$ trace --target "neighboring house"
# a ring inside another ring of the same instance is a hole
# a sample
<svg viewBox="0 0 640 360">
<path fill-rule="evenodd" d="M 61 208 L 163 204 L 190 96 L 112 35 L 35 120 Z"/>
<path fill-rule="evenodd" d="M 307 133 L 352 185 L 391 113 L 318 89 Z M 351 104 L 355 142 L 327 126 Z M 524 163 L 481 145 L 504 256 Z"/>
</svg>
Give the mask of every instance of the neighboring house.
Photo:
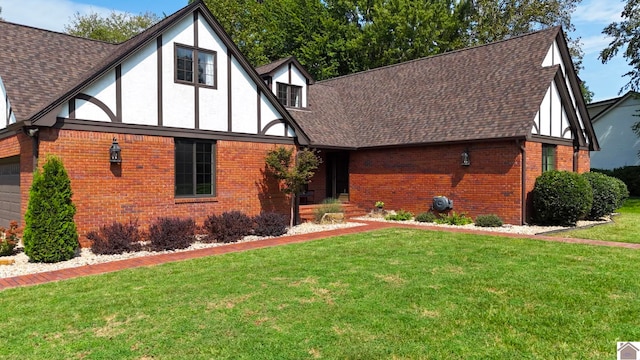
<svg viewBox="0 0 640 360">
<path fill-rule="evenodd" d="M 454 210 L 472 215 L 496 213 L 508 223 L 524 223 L 528 217 L 527 199 L 537 176 L 544 170 L 557 169 L 582 172 L 589 170 L 589 150 L 599 150 L 560 27 L 554 28 L 496 43 L 367 71 L 316 83 L 295 58 L 287 58 L 254 70 L 201 1 L 196 1 L 125 43 L 114 45 L 0 21 L 0 110 L 0 225 L 24 217 L 34 168 L 41 166 L 47 153 L 61 157 L 70 176 L 77 213 L 75 219 L 81 235 L 108 223 L 136 219 L 144 225 L 161 216 L 190 216 L 200 223 L 209 215 L 235 209 L 253 215 L 265 210 L 288 213 L 288 203 L 274 180 L 265 175 L 265 153 L 279 145 L 318 148 L 324 161 L 309 187 L 320 201 L 325 197 L 341 197 L 367 210 L 378 200 L 386 202 L 388 208 L 427 211 L 434 195 L 446 195 L 454 200 Z M 115 138 L 121 148 L 122 163 L 111 163 L 108 152 Z M 471 160 L 469 164 L 461 165 L 462 152 Z"/>
<path fill-rule="evenodd" d="M 599 169 L 611 169 L 631 165 L 636 166 L 640 165 L 638 154 L 640 150 L 640 138 L 633 132 L 632 127 L 636 122 L 640 122 L 640 93 L 629 91 L 625 95 L 615 98 L 588 104 L 587 108 L 591 118 L 594 129 L 601 147 L 601 151 L 591 153 L 591 167 Z"/>
</svg>

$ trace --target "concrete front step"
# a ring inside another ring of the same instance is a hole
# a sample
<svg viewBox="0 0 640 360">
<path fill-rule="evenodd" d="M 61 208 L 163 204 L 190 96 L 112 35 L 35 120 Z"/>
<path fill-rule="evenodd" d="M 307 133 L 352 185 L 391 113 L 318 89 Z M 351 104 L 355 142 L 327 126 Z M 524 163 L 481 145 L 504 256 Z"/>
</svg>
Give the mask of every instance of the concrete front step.
<svg viewBox="0 0 640 360">
<path fill-rule="evenodd" d="M 302 222 L 309 222 L 315 220 L 315 209 L 321 207 L 321 204 L 313 204 L 311 205 L 300 205 L 300 217 Z M 349 219 L 366 215 L 366 211 L 353 204 L 343 203 L 341 205 L 344 213 L 345 219 Z"/>
</svg>

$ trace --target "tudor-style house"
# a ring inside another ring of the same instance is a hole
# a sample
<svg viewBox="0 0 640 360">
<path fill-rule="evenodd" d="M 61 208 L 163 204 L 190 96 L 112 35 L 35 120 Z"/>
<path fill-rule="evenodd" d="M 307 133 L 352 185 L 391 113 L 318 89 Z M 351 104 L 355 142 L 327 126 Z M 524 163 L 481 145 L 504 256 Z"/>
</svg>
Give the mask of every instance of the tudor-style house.
<svg viewBox="0 0 640 360">
<path fill-rule="evenodd" d="M 192 217 L 200 223 L 211 214 L 237 209 L 252 216 L 266 210 L 288 214 L 288 202 L 275 181 L 265 174 L 265 155 L 277 146 L 318 148 L 324 161 L 309 186 L 316 203 L 327 197 L 337 197 L 367 211 L 377 201 L 384 201 L 389 208 L 427 211 L 434 196 L 444 195 L 454 200 L 454 210 L 474 216 L 493 212 L 509 223 L 525 223 L 530 213 L 527 202 L 536 177 L 546 170 L 555 169 L 584 172 L 589 170 L 589 150 L 599 150 L 561 28 L 553 28 L 499 42 L 317 82 L 294 57 L 253 69 L 201 0 L 196 1 L 123 44 L 111 44 L 0 21 L 0 225 L 24 218 L 33 171 L 49 153 L 61 157 L 69 174 L 77 211 L 75 219 L 81 236 L 102 225 L 136 218 L 142 225 L 164 216 Z M 112 162 L 108 151 L 118 143 L 121 158 Z"/>
</svg>

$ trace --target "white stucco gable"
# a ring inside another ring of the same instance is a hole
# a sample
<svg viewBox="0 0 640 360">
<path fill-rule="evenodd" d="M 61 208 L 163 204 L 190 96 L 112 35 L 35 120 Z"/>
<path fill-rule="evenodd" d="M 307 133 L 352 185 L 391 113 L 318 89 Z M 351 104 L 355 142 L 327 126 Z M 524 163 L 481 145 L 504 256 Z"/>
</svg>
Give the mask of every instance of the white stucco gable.
<svg viewBox="0 0 640 360">
<path fill-rule="evenodd" d="M 0 76 L 0 129 L 6 128 L 7 126 L 12 124 L 16 122 L 16 117 L 12 110 L 10 100 L 3 82 Z"/>
<path fill-rule="evenodd" d="M 61 103 L 56 116 L 67 123 L 90 122 L 94 124 L 109 123 L 137 126 L 150 126 L 163 129 L 174 128 L 197 131 L 203 131 L 261 137 L 272 136 L 291 139 L 300 137 L 301 130 L 244 57 L 201 2 L 197 2 L 187 7 L 129 41 L 140 41 L 140 37 L 149 34 L 143 42 L 119 58 L 114 58 L 109 66 L 99 71 Z M 276 124 L 281 124 L 283 131 L 265 131 Z M 307 142 L 306 136 L 302 133 L 303 143 Z M 130 42 L 125 42 L 122 46 L 126 48 Z M 297 84 L 299 76 L 295 75 Z"/>
<path fill-rule="evenodd" d="M 557 38 L 550 47 L 541 65 L 545 67 L 557 66 L 559 70 L 546 92 L 539 109 L 533 121 L 532 134 L 542 136 L 574 141 L 577 137 L 589 146 L 589 139 L 585 125 L 588 115 L 585 111 L 581 111 L 582 98 L 579 84 L 574 77 L 573 65 L 567 51 L 561 51 Z M 572 132 L 572 124 L 576 130 Z"/>
</svg>

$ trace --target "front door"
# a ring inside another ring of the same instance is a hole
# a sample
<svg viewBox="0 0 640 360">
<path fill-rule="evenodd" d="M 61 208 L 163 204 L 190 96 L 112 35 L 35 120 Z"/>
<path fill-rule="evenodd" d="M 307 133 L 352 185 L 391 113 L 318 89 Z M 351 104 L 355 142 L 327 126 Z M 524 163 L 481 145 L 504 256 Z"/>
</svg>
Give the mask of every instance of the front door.
<svg viewBox="0 0 640 360">
<path fill-rule="evenodd" d="M 341 194 L 348 194 L 349 190 L 349 152 L 327 152 L 326 157 L 327 180 L 326 187 L 327 191 L 326 198 L 333 198 L 337 199 Z"/>
</svg>

